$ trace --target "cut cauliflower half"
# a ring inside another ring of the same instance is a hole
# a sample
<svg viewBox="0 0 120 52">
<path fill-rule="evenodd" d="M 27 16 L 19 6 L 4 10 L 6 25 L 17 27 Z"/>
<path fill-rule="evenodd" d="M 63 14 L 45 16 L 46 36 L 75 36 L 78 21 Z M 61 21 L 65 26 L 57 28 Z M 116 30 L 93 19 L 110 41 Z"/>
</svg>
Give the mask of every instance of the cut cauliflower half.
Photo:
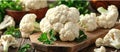
<svg viewBox="0 0 120 52">
<path fill-rule="evenodd" d="M 110 28 L 114 26 L 118 17 L 118 13 L 119 15 L 117 7 L 115 5 L 111 5 L 107 7 L 109 8 L 107 10 L 102 7 L 100 7 L 97 9 L 99 13 L 100 11 L 101 15 L 97 17 L 98 19 L 98 23 L 99 27 L 108 28 Z"/>
<path fill-rule="evenodd" d="M 80 15 L 80 22 L 79 20 L 80 27 L 82 30 L 89 31 L 95 31 L 93 30 L 97 29 L 98 25 L 97 26 L 97 21 L 96 14 L 94 13 L 90 13 L 92 14 Z"/>
<path fill-rule="evenodd" d="M 79 27 L 77 27 L 77 25 L 75 23 L 71 22 L 67 22 L 64 27 L 64 28 L 61 29 L 59 33 L 60 35 L 60 39 L 63 41 L 72 41 L 79 36 Z"/>
<path fill-rule="evenodd" d="M 102 40 L 102 38 L 98 38 L 95 43 L 96 43 L 96 46 L 106 46 L 113 47 L 117 49 L 120 49 L 120 30 L 116 29 L 111 29 L 106 35 Z"/>
<path fill-rule="evenodd" d="M 95 47 L 94 52 L 106 52 L 106 48 L 103 46 L 99 47 L 101 48 L 96 48 Z"/>
</svg>

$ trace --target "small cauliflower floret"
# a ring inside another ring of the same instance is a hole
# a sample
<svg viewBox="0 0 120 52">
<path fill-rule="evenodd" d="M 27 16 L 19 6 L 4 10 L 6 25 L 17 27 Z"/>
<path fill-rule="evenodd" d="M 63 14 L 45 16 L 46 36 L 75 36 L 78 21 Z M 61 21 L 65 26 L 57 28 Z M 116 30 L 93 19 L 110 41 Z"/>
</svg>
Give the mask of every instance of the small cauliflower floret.
<svg viewBox="0 0 120 52">
<path fill-rule="evenodd" d="M 15 26 L 15 22 L 13 18 L 11 16 L 5 15 L 4 21 L 0 23 L 0 30 L 1 30 L 7 27 L 11 26 Z"/>
<path fill-rule="evenodd" d="M 37 16 L 35 14 L 27 14 L 22 19 L 19 26 L 20 27 L 20 30 L 23 38 L 28 38 L 31 32 L 32 33 L 34 30 L 36 30 L 36 27 L 38 31 L 41 30 L 39 29 L 39 25 L 38 26 L 36 25 L 37 22 L 35 20 Z M 37 27 L 38 27 L 38 28 Z M 39 30 L 38 30 L 39 29 Z"/>
<path fill-rule="evenodd" d="M 56 23 L 54 24 L 53 25 L 53 29 L 57 32 L 58 32 L 65 26 L 61 23 Z"/>
<path fill-rule="evenodd" d="M 47 0 L 20 0 L 20 2 L 22 5 L 25 11 L 27 11 L 37 9 L 43 8 L 47 7 Z"/>
<path fill-rule="evenodd" d="M 97 22 L 96 14 L 94 13 L 90 13 L 92 14 L 86 14 L 85 16 L 83 15 L 80 16 L 80 20 L 79 25 L 80 23 L 80 28 L 86 31 L 93 31 L 98 27 Z"/>
<path fill-rule="evenodd" d="M 11 46 L 14 47 L 18 47 L 18 43 L 12 35 L 2 35 L 0 40 L 0 44 L 4 45 L 3 46 L 3 50 L 4 52 L 8 52 L 8 48 Z"/>
<path fill-rule="evenodd" d="M 99 27 L 108 28 L 110 28 L 114 26 L 118 17 L 118 13 L 119 15 L 117 7 L 113 5 L 109 5 L 111 6 L 108 6 L 108 10 L 107 10 L 102 7 L 100 7 L 97 9 L 99 13 L 100 11 L 101 15 L 97 17 L 98 19 L 98 23 Z"/>
<path fill-rule="evenodd" d="M 40 28 L 42 32 L 49 32 L 52 28 L 54 30 L 56 34 L 59 33 L 59 36 L 62 41 L 72 41 L 77 37 L 79 36 L 79 27 L 77 23 L 78 23 L 79 19 L 79 12 L 76 8 L 72 7 L 70 8 L 65 5 L 60 5 L 58 6 L 57 6 L 48 10 L 45 16 L 41 21 L 40 24 Z"/>
<path fill-rule="evenodd" d="M 63 41 L 72 41 L 79 36 L 79 27 L 77 27 L 77 25 L 75 23 L 71 22 L 67 22 L 64 27 L 64 28 L 61 29 L 59 35 L 60 33 L 60 39 Z"/>
<path fill-rule="evenodd" d="M 101 46 L 106 46 L 113 47 L 117 49 L 120 49 L 120 30 L 116 29 L 111 29 L 106 35 L 103 39 L 100 39 L 100 38 L 96 40 L 96 45 L 98 46 L 103 45 Z M 98 40 L 99 40 L 99 41 L 98 42 Z"/>
<path fill-rule="evenodd" d="M 52 26 L 48 20 L 49 19 L 43 18 L 40 23 L 40 28 L 42 32 L 49 32 L 50 29 L 52 29 Z"/>
<path fill-rule="evenodd" d="M 106 52 L 106 50 L 104 46 L 102 46 L 99 48 L 94 49 L 94 52 Z"/>
</svg>

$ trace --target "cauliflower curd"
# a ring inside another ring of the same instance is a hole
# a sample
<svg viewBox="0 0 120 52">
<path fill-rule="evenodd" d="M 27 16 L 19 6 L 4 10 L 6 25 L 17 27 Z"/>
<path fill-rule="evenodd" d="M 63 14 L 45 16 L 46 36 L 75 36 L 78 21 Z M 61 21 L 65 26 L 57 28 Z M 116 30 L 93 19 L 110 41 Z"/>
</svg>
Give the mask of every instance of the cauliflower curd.
<svg viewBox="0 0 120 52">
<path fill-rule="evenodd" d="M 61 34 L 59 35 L 61 40 L 64 41 L 72 41 L 79 36 L 79 28 L 78 24 L 79 20 L 79 12 L 76 8 L 72 7 L 70 8 L 64 5 L 59 5 L 61 6 L 57 6 L 48 10 L 45 16 L 41 21 L 40 24 L 40 28 L 42 32 L 47 32 L 51 29 L 53 29 L 55 32 Z"/>
</svg>

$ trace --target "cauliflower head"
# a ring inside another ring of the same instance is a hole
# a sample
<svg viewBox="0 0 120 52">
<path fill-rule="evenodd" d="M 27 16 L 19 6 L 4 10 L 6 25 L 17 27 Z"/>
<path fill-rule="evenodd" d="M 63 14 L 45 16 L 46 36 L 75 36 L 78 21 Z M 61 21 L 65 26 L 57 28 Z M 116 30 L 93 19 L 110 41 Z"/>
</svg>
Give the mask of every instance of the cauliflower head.
<svg viewBox="0 0 120 52">
<path fill-rule="evenodd" d="M 26 38 L 29 37 L 30 33 L 35 29 L 34 26 L 35 20 L 37 16 L 34 14 L 27 14 L 24 16 L 23 17 L 21 21 L 19 26 L 22 36 L 22 37 Z"/>
<path fill-rule="evenodd" d="M 72 7 L 70 8 L 65 5 L 61 5 L 57 6 L 48 10 L 45 16 L 40 22 L 40 28 L 42 32 L 49 32 L 49 30 L 53 29 L 55 32 L 60 34 L 60 39 L 63 41 L 71 41 L 75 39 L 79 34 L 78 31 L 79 33 L 79 27 L 77 23 L 78 23 L 79 19 L 79 12 L 76 8 Z"/>
<path fill-rule="evenodd" d="M 97 29 L 98 25 L 97 26 L 97 21 L 96 14 L 94 13 L 90 13 L 92 14 L 80 15 L 80 23 L 79 21 L 80 27 L 81 29 L 87 31 L 95 31 L 93 30 Z"/>
<path fill-rule="evenodd" d="M 0 30 L 1 30 L 10 26 L 15 26 L 15 22 L 13 18 L 11 16 L 7 15 L 5 15 L 4 21 L 0 23 Z"/>
<path fill-rule="evenodd" d="M 37 9 L 48 7 L 47 6 L 47 0 L 20 0 L 20 2 L 22 5 L 25 11 L 28 11 L 34 9 L 32 10 Z"/>
<path fill-rule="evenodd" d="M 111 5 L 107 7 L 109 8 L 107 10 L 102 7 L 100 7 L 97 9 L 99 13 L 100 11 L 101 15 L 97 17 L 98 19 L 98 23 L 99 27 L 108 28 L 110 28 L 114 26 L 118 17 L 118 13 L 119 15 L 117 7 L 115 5 Z"/>
<path fill-rule="evenodd" d="M 106 48 L 103 46 L 99 47 L 101 48 L 96 48 L 95 47 L 94 52 L 106 52 Z"/>
<path fill-rule="evenodd" d="M 117 49 L 120 49 L 120 30 L 116 29 L 111 29 L 102 40 L 102 38 L 100 38 L 96 40 L 96 45 L 98 46 L 102 46 L 100 45 L 105 46 L 113 47 Z"/>
</svg>

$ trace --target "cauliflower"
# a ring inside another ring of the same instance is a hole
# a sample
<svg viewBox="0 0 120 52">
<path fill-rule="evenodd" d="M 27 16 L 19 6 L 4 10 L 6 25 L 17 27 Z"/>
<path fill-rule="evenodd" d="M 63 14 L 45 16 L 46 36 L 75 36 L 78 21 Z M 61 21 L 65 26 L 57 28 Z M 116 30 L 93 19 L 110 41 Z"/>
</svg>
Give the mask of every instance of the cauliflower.
<svg viewBox="0 0 120 52">
<path fill-rule="evenodd" d="M 37 16 L 34 14 L 27 14 L 24 16 L 23 17 L 20 23 L 19 27 L 23 38 L 28 38 L 31 32 L 33 32 L 36 28 L 39 29 L 39 25 L 36 25 L 37 23 L 35 20 Z"/>
<path fill-rule="evenodd" d="M 102 46 L 99 48 L 94 49 L 94 52 L 106 52 L 106 50 L 104 46 Z"/>
<path fill-rule="evenodd" d="M 116 29 L 111 29 L 106 35 L 102 40 L 102 38 L 98 38 L 95 43 L 96 43 L 96 46 L 102 46 L 100 45 L 105 46 L 113 47 L 117 49 L 120 49 L 120 30 Z"/>
<path fill-rule="evenodd" d="M 109 7 L 108 5 L 108 10 L 107 10 L 102 7 L 100 7 L 97 9 L 99 13 L 100 11 L 101 15 L 97 17 L 98 19 L 98 23 L 99 27 L 110 28 L 114 26 L 118 17 L 118 10 L 116 6 L 112 5 L 110 5 Z"/>
<path fill-rule="evenodd" d="M 52 29 L 57 33 L 59 33 L 59 36 L 62 41 L 72 41 L 79 36 L 79 28 L 78 24 L 79 20 L 79 12 L 76 8 L 72 7 L 70 8 L 64 5 L 59 5 L 61 6 L 57 6 L 48 10 L 45 16 L 41 21 L 40 24 L 40 28 L 42 32 L 48 32 Z"/>
<path fill-rule="evenodd" d="M 9 46 L 16 47 L 18 47 L 18 43 L 12 35 L 2 35 L 0 40 L 0 44 L 3 45 L 3 50 L 4 52 L 8 52 L 8 50 Z"/>
<path fill-rule="evenodd" d="M 92 14 L 86 14 L 85 16 L 83 15 L 80 16 L 80 23 L 79 21 L 80 24 L 80 28 L 86 31 L 93 31 L 98 27 L 97 22 L 96 14 L 94 13 L 90 13 Z"/>
<path fill-rule="evenodd" d="M 15 26 L 15 22 L 13 18 L 11 16 L 5 15 L 4 21 L 0 23 L 0 30 L 1 30 L 7 27 L 11 26 Z"/>
<path fill-rule="evenodd" d="M 25 11 L 28 11 L 34 9 L 38 9 L 47 7 L 47 0 L 20 0 L 20 2 L 22 5 Z"/>
</svg>

